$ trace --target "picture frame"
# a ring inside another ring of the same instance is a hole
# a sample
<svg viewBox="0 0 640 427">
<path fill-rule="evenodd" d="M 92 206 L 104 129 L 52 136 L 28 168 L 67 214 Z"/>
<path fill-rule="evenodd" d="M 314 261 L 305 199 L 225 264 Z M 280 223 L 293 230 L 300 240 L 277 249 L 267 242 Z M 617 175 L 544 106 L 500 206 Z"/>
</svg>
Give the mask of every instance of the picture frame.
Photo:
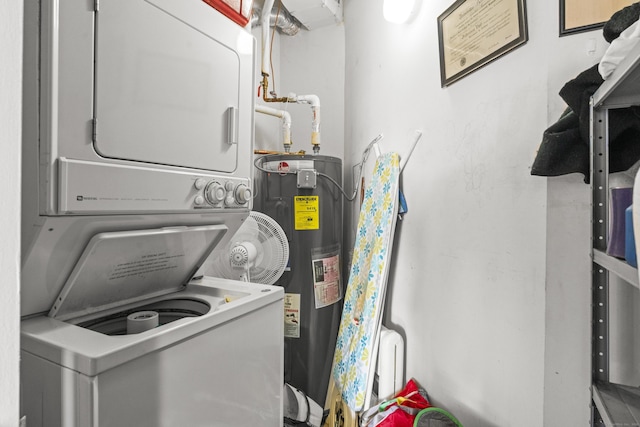
<svg viewBox="0 0 640 427">
<path fill-rule="evenodd" d="M 582 32 L 590 31 L 602 28 L 614 13 L 636 2 L 638 0 L 560 0 L 559 4 L 560 8 L 559 12 L 560 20 L 559 36 L 564 36 Z"/>
<path fill-rule="evenodd" d="M 528 34 L 525 0 L 457 0 L 437 18 L 438 29 L 441 81 L 442 87 L 448 86 L 527 42 Z"/>
</svg>

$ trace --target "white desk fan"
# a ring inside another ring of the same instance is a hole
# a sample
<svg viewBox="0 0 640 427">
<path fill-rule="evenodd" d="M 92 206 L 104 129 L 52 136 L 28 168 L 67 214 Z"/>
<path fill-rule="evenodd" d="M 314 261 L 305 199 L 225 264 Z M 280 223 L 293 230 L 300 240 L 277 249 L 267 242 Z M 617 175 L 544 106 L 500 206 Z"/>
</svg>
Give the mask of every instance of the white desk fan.
<svg viewBox="0 0 640 427">
<path fill-rule="evenodd" d="M 220 277 L 231 279 L 270 285 L 274 284 L 280 277 L 285 270 L 289 257 L 289 247 L 286 235 L 278 223 L 267 215 L 253 210 L 212 265 L 216 275 Z"/>
</svg>

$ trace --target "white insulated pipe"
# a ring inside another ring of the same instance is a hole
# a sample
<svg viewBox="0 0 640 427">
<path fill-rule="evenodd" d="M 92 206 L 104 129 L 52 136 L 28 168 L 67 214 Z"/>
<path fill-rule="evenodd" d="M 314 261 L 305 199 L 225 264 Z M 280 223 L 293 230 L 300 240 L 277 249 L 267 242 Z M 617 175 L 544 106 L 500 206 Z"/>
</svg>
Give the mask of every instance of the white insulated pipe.
<svg viewBox="0 0 640 427">
<path fill-rule="evenodd" d="M 261 22 L 262 30 L 262 62 L 261 69 L 263 75 L 269 75 L 269 66 L 270 26 L 270 21 L 271 11 L 273 7 L 275 0 L 265 0 L 263 5 Z"/>
<path fill-rule="evenodd" d="M 313 107 L 312 108 L 316 107 L 319 108 L 320 106 L 320 100 L 318 96 L 316 95 L 299 95 L 291 94 L 289 97 L 295 100 L 295 102 L 300 103 L 309 104 Z"/>
<path fill-rule="evenodd" d="M 282 119 L 283 138 L 282 142 L 285 152 L 290 152 L 291 142 L 291 116 L 288 111 L 280 110 L 266 106 L 258 104 L 256 104 L 255 109 L 256 112 L 280 118 Z"/>
<path fill-rule="evenodd" d="M 308 104 L 311 106 L 313 118 L 312 121 L 312 128 L 311 143 L 315 154 L 319 151 L 320 143 L 320 98 L 316 95 L 300 95 L 290 94 L 289 97 L 290 102 L 295 102 L 301 104 Z"/>
</svg>

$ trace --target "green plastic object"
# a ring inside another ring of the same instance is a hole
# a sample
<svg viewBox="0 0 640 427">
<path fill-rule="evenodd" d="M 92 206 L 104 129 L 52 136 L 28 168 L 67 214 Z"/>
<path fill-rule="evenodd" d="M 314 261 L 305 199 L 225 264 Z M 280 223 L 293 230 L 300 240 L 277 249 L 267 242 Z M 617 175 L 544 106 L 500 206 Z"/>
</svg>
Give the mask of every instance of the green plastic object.
<svg viewBox="0 0 640 427">
<path fill-rule="evenodd" d="M 413 426 L 416 427 L 463 427 L 461 423 L 457 419 L 457 418 L 447 411 L 441 408 L 434 407 L 430 407 L 420 411 L 416 416 Z"/>
</svg>

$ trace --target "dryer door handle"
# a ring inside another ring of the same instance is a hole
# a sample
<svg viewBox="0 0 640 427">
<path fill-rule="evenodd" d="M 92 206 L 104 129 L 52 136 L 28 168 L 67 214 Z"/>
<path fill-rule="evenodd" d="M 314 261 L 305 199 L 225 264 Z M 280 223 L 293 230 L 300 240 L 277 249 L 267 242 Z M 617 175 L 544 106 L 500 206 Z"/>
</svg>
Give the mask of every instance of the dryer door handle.
<svg viewBox="0 0 640 427">
<path fill-rule="evenodd" d="M 238 108 L 232 106 L 227 109 L 227 141 L 229 145 L 233 145 L 238 143 Z"/>
</svg>

